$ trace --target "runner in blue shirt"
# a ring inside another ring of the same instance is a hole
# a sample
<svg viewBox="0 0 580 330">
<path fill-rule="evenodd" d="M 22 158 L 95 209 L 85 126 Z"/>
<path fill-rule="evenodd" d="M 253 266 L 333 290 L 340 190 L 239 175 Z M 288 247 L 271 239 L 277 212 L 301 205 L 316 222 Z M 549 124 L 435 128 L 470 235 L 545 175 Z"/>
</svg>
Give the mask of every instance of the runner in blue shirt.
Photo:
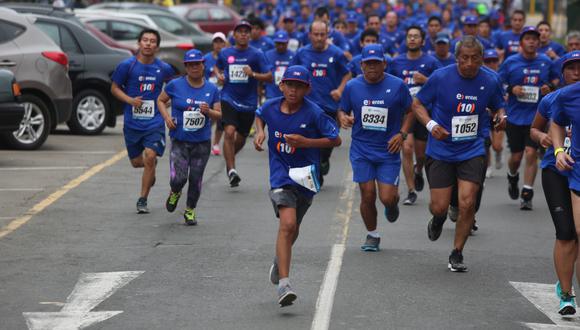
<svg viewBox="0 0 580 330">
<path fill-rule="evenodd" d="M 372 14 L 367 17 L 365 29 L 370 29 L 376 31 L 379 37 L 378 41 L 383 47 L 383 53 L 388 54 L 394 54 L 396 51 L 395 44 L 386 36 L 381 34 L 380 30 L 381 24 L 380 16 L 376 14 Z M 356 55 L 360 54 L 362 48 L 359 42 L 361 38 L 362 31 L 361 31 L 351 40 L 351 44 L 354 48 L 351 49 L 351 54 Z"/>
<path fill-rule="evenodd" d="M 264 35 L 265 26 L 263 21 L 259 18 L 253 18 L 248 21 L 252 27 L 251 29 L 250 46 L 260 50 L 265 53 L 265 52 L 274 48 L 274 44 L 270 38 Z"/>
<path fill-rule="evenodd" d="M 438 60 L 432 56 L 425 53 L 420 49 L 425 37 L 425 33 L 419 26 L 411 26 L 407 29 L 406 40 L 408 49 L 406 53 L 401 54 L 394 58 L 389 68 L 389 73 L 402 79 L 409 89 L 412 96 L 415 96 L 433 72 L 442 66 Z M 408 194 L 402 203 L 405 205 L 411 205 L 415 203 L 417 198 L 417 191 L 422 191 L 424 184 L 422 173 L 425 159 L 425 150 L 428 133 L 423 125 L 415 123 L 410 136 L 405 140 L 403 150 L 403 169 L 408 189 Z M 413 156 L 415 153 L 416 159 L 416 167 L 414 168 Z"/>
<path fill-rule="evenodd" d="M 360 211 L 367 231 L 366 240 L 361 249 L 365 251 L 379 251 L 380 236 L 377 230 L 377 211 L 376 207 L 377 185 L 379 198 L 385 207 L 385 216 L 389 222 L 395 222 L 399 215 L 398 200 L 399 202 L 398 186 L 401 163 L 400 151 L 414 118 L 410 113 L 412 101 L 408 88 L 400 78 L 384 73 L 387 64 L 380 44 L 370 44 L 363 48 L 361 66 L 364 74 L 347 83 L 338 113 L 338 120 L 343 128 L 352 128 L 352 141 L 350 149 L 350 158 L 353 174 L 353 181 L 359 184 L 361 195 Z"/>
<path fill-rule="evenodd" d="M 274 35 L 275 49 L 266 52 L 265 56 L 270 66 L 270 69 L 274 78 L 274 81 L 265 85 L 266 98 L 268 99 L 282 96 L 279 85 L 284 73 L 292 61 L 292 60 L 295 55 L 296 54 L 288 49 L 289 41 L 289 35 L 283 30 L 278 32 Z"/>
<path fill-rule="evenodd" d="M 214 70 L 218 79 L 224 85 L 221 95 L 222 122 L 224 127 L 225 136 L 224 140 L 223 151 L 229 183 L 231 187 L 237 187 L 241 179 L 235 167 L 235 156 L 243 147 L 252 126 L 258 102 L 258 81 L 268 83 L 272 81 L 272 75 L 263 52 L 248 45 L 251 26 L 248 22 L 242 20 L 234 29 L 235 46 L 223 49 L 220 53 Z"/>
<path fill-rule="evenodd" d="M 363 48 L 367 45 L 374 44 L 378 44 L 378 36 L 377 32 L 371 29 L 367 29 L 360 35 L 360 39 L 359 43 Z M 358 76 L 363 73 L 360 64 L 361 64 L 362 54 L 357 54 L 359 55 L 354 56 L 351 61 L 346 65 L 351 74 L 353 78 Z"/>
<path fill-rule="evenodd" d="M 540 21 L 536 26 L 540 35 L 540 45 L 537 52 L 547 55 L 551 60 L 555 61 L 562 57 L 566 52 L 563 46 L 558 43 L 551 40 L 551 26 L 549 22 L 545 21 Z"/>
<path fill-rule="evenodd" d="M 301 65 L 311 70 L 312 76 L 312 90 L 308 97 L 316 103 L 331 117 L 335 119 L 338 104 L 347 81 L 350 79 L 350 73 L 347 68 L 347 60 L 340 49 L 333 45 L 327 44 L 328 32 L 328 25 L 323 21 L 314 21 L 310 28 L 310 34 L 311 44 L 299 49 L 291 64 L 296 65 Z M 321 176 L 320 180 L 323 184 L 323 177 L 329 172 L 332 147 L 321 151 Z"/>
<path fill-rule="evenodd" d="M 490 135 L 491 141 L 491 146 L 495 153 L 495 169 L 499 170 L 503 167 L 502 158 L 505 130 L 492 130 Z M 499 55 L 495 49 L 489 49 L 484 51 L 484 55 L 483 58 L 485 67 L 495 72 L 499 71 L 500 64 Z M 488 166 L 490 166 L 491 162 L 491 154 L 488 159 Z"/>
<path fill-rule="evenodd" d="M 136 205 L 138 213 L 150 213 L 146 203 L 151 188 L 155 182 L 155 169 L 157 161 L 157 156 L 162 157 L 165 147 L 165 130 L 163 119 L 156 108 L 155 101 L 161 92 L 163 84 L 174 76 L 175 72 L 170 65 L 156 58 L 155 54 L 160 44 L 160 34 L 155 30 L 145 29 L 138 36 L 139 51 L 136 55 L 120 63 L 113 73 L 111 91 L 112 95 L 124 103 L 124 125 L 123 129 L 127 151 L 131 164 L 135 168 L 144 168 L 141 183 L 140 196 Z"/>
<path fill-rule="evenodd" d="M 405 39 L 405 32 L 399 28 L 399 24 L 397 12 L 391 11 L 386 14 L 385 19 L 385 25 L 383 31 L 386 37 L 390 39 L 397 49 L 400 47 L 401 43 L 403 43 Z"/>
<path fill-rule="evenodd" d="M 473 225 L 477 192 L 481 186 L 485 173 L 485 135 L 489 130 L 490 123 L 487 108 L 491 109 L 497 122 L 497 128 L 502 128 L 505 123 L 504 99 L 501 84 L 494 73 L 481 68 L 483 60 L 483 46 L 474 36 L 465 36 L 456 48 L 457 64 L 448 66 L 436 71 L 417 95 L 413 105 L 413 110 L 418 121 L 425 125 L 430 134 L 428 138 L 426 171 L 431 192 L 430 210 L 433 215 L 428 225 L 428 238 L 433 241 L 437 240 L 441 234 L 452 195 L 453 184 L 457 183 L 459 199 L 459 215 L 455 231 L 454 248 L 449 258 L 448 268 L 454 272 L 462 272 L 468 270 L 463 261 L 462 252 Z M 425 107 L 430 106 L 431 116 Z"/>
<path fill-rule="evenodd" d="M 498 51 L 504 60 L 511 56 L 519 53 L 520 47 L 520 36 L 526 21 L 525 12 L 521 10 L 515 10 L 512 15 L 510 21 L 512 29 L 508 31 L 504 31 L 498 34 L 495 44 L 498 49 Z"/>
<path fill-rule="evenodd" d="M 283 19 L 283 29 L 287 32 L 289 40 L 288 43 L 288 50 L 295 52 L 301 47 L 301 41 L 304 37 L 302 33 L 296 30 L 296 24 L 295 20 L 293 16 L 285 16 Z"/>
<path fill-rule="evenodd" d="M 291 287 L 288 276 L 290 269 L 292 245 L 297 239 L 301 222 L 312 201 L 313 197 L 319 190 L 318 178 L 320 156 L 319 149 L 339 146 L 341 141 L 336 123 L 321 110 L 316 104 L 305 97 L 310 90 L 311 81 L 309 71 L 303 66 L 291 66 L 286 70 L 280 86 L 284 96 L 268 100 L 257 112 L 254 146 L 258 151 L 262 151 L 266 135 L 263 128 L 268 127 L 268 147 L 271 190 L 269 194 L 276 215 L 280 220 L 276 246 L 276 256 L 270 270 L 270 279 L 273 284 L 278 285 L 278 302 L 282 307 L 291 305 L 297 296 Z"/>
<path fill-rule="evenodd" d="M 166 202 L 166 209 L 172 213 L 176 208 L 184 186 L 189 181 L 186 206 L 184 214 L 185 224 L 190 225 L 197 225 L 196 214 L 196 208 L 201 192 L 203 174 L 210 154 L 211 140 L 211 122 L 221 120 L 221 109 L 219 101 L 219 91 L 216 86 L 204 80 L 204 56 L 199 50 L 191 49 L 184 56 L 184 63 L 187 75 L 171 80 L 157 99 L 157 106 L 169 130 L 171 141 L 170 164 L 170 184 L 171 190 Z M 171 115 L 168 110 L 168 102 L 171 102 Z"/>
<path fill-rule="evenodd" d="M 493 43 L 479 36 L 478 35 L 478 18 L 474 16 L 468 16 L 464 19 L 463 26 L 463 36 L 469 35 L 474 36 L 481 42 L 485 49 L 489 49 L 493 48 Z M 461 37 L 454 39 L 451 43 L 451 49 L 455 49 L 455 47 L 458 41 L 461 40 Z"/>
<path fill-rule="evenodd" d="M 520 210 L 532 210 L 533 186 L 537 170 L 537 144 L 531 140 L 529 132 L 538 104 L 542 97 L 553 90 L 558 78 L 557 74 L 552 71 L 552 61 L 545 55 L 537 53 L 539 42 L 539 34 L 535 27 L 529 26 L 523 29 L 520 38 L 521 52 L 508 58 L 501 65 L 499 73 L 503 83 L 507 85 L 508 97 L 508 115 L 506 133 L 511 153 L 508 163 L 508 191 L 511 199 L 516 200 L 520 197 Z M 518 170 L 525 152 L 525 159 L 524 184 L 520 194 L 518 185 L 519 177 Z"/>
<path fill-rule="evenodd" d="M 215 85 L 220 90 L 224 87 L 219 83 L 214 71 L 214 68 L 217 61 L 218 56 L 221 50 L 226 46 L 226 42 L 227 38 L 224 34 L 220 32 L 213 33 L 212 42 L 212 51 L 207 53 L 204 57 L 205 79 L 209 82 Z M 215 121 L 215 127 L 213 140 L 212 147 L 212 154 L 216 156 L 221 155 L 221 149 L 219 145 L 220 143 L 223 132 L 223 127 L 220 119 Z"/>
<path fill-rule="evenodd" d="M 574 222 L 572 203 L 569 188 L 568 171 L 559 171 L 556 166 L 556 158 L 550 135 L 545 133 L 554 109 L 554 102 L 557 98 L 561 90 L 557 90 L 544 97 L 540 103 L 532 125 L 531 132 L 532 139 L 546 149 L 541 165 L 542 169 L 542 184 L 548 207 L 556 230 L 556 241 L 554 247 L 554 263 L 558 281 L 556 288 L 560 301 L 558 312 L 562 315 L 568 315 L 575 314 L 576 307 L 574 299 L 571 295 L 573 283 L 574 270 L 578 252 L 576 228 Z M 568 85 L 580 82 L 580 51 L 565 54 L 562 58 L 565 63 L 563 70 L 564 84 Z M 570 153 L 570 128 L 569 125 L 566 129 L 566 135 L 563 145 L 565 153 Z"/>
<path fill-rule="evenodd" d="M 427 32 L 424 36 L 422 45 L 421 50 L 426 53 L 432 52 L 434 49 L 435 39 L 437 38 L 437 34 L 442 31 L 442 22 L 440 17 L 436 16 L 433 16 L 429 18 L 427 25 Z M 398 53 L 401 54 L 406 53 L 409 49 L 405 40 L 398 49 Z M 415 22 L 406 29 L 408 30 L 412 26 L 421 26 Z"/>
<path fill-rule="evenodd" d="M 449 65 L 457 63 L 455 57 L 450 51 L 450 42 L 448 34 L 444 32 L 439 32 L 435 41 L 434 51 L 430 54 L 438 60 L 442 68 Z"/>
</svg>

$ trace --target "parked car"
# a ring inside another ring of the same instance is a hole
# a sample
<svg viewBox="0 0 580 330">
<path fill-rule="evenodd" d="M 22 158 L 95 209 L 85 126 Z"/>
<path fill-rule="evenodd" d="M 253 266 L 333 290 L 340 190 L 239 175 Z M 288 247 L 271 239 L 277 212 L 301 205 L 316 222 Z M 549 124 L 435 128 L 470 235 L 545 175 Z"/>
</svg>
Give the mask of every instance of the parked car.
<svg viewBox="0 0 580 330">
<path fill-rule="evenodd" d="M 40 147 L 45 141 L 51 129 L 55 128 L 57 124 L 67 122 L 70 118 L 72 107 L 72 86 L 68 74 L 68 56 L 49 38 L 33 25 L 35 19 L 31 17 L 25 17 L 10 9 L 0 7 L 0 68 L 8 69 L 14 74 L 21 87 L 21 100 L 25 106 L 25 129 L 17 131 L 6 137 L 7 143 L 15 148 L 32 150 Z"/>
<path fill-rule="evenodd" d="M 125 44 L 120 43 L 116 41 L 95 27 L 88 23 L 82 23 L 84 27 L 89 32 L 103 43 L 108 46 L 112 48 L 119 49 L 123 49 L 128 51 L 133 54 L 137 54 L 138 48 L 136 44 L 130 46 Z"/>
<path fill-rule="evenodd" d="M 128 19 L 99 15 L 101 16 L 78 16 L 82 21 L 92 25 L 118 42 L 127 45 L 136 45 L 139 34 L 142 30 L 150 28 L 149 26 Z M 194 45 L 186 39 L 181 38 L 160 29 L 161 42 L 158 54 L 158 58 L 171 65 L 178 74 L 186 73 L 183 64 L 183 57 L 186 51 L 192 49 Z"/>
<path fill-rule="evenodd" d="M 209 33 L 221 32 L 227 35 L 242 19 L 240 15 L 230 8 L 225 6 L 207 3 L 197 3 L 193 4 L 186 4 L 170 7 L 171 11 L 190 22 L 197 23 L 201 28 L 203 30 Z"/>
<path fill-rule="evenodd" d="M 129 51 L 113 49 L 105 45 L 79 25 L 68 20 L 48 16 L 32 15 L 35 19 L 34 25 L 49 36 L 67 55 L 69 59 L 69 74 L 73 87 L 73 100 L 72 113 L 67 125 L 73 133 L 88 135 L 95 135 L 100 133 L 104 130 L 105 126 L 114 127 L 116 123 L 116 116 L 122 113 L 122 105 L 112 95 L 110 91 L 112 74 L 119 63 L 132 55 Z"/>
<path fill-rule="evenodd" d="M 165 8 L 165 7 L 154 4 L 139 2 L 102 2 L 104 3 L 95 4 L 88 7 L 88 9 L 94 9 L 117 10 L 132 11 L 138 10 L 145 9 L 153 11 L 165 12 L 169 12 L 169 9 Z"/>
<path fill-rule="evenodd" d="M 11 71 L 0 69 L 0 136 L 11 134 L 25 125 L 20 125 L 24 116 L 24 106 L 19 102 L 18 97 L 20 94 L 20 88 L 15 80 L 14 75 Z"/>
</svg>

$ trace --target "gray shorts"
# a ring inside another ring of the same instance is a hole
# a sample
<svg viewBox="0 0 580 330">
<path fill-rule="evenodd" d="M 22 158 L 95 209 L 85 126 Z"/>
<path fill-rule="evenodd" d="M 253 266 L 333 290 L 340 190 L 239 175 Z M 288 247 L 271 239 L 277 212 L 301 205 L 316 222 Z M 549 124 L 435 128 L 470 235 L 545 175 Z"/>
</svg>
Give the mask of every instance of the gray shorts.
<svg viewBox="0 0 580 330">
<path fill-rule="evenodd" d="M 300 193 L 297 188 L 290 186 L 285 186 L 287 187 L 277 188 L 270 190 L 269 195 L 276 215 L 279 219 L 279 207 L 281 206 L 288 207 L 296 209 L 296 216 L 297 224 L 300 225 L 305 214 L 312 203 L 312 198 L 307 197 Z"/>
</svg>

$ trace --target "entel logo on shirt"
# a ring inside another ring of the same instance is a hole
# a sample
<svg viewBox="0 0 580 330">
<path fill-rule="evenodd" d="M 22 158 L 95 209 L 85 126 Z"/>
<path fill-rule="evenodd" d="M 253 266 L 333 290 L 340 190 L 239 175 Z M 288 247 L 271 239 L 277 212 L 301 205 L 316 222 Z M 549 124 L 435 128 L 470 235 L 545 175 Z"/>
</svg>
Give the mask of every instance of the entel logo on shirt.
<svg viewBox="0 0 580 330">
<path fill-rule="evenodd" d="M 523 73 L 527 75 L 528 74 L 540 74 L 541 72 L 540 70 L 536 69 L 530 69 L 524 68 L 523 71 Z"/>
<path fill-rule="evenodd" d="M 456 96 L 457 100 L 466 100 L 477 101 L 477 96 L 474 96 L 464 95 L 460 93 L 459 92 Z"/>
<path fill-rule="evenodd" d="M 363 105 L 384 105 L 384 100 L 363 100 Z"/>
</svg>

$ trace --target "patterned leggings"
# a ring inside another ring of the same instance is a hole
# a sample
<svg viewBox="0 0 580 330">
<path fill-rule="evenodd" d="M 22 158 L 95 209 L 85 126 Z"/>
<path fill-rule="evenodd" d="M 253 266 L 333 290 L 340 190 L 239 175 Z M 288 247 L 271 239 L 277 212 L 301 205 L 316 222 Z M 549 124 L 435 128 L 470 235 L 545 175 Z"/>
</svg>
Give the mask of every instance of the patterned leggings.
<svg viewBox="0 0 580 330">
<path fill-rule="evenodd" d="M 173 192 L 180 192 L 189 179 L 187 198 L 187 208 L 195 208 L 200 197 L 203 175 L 206 166 L 209 158 L 211 146 L 211 142 L 209 141 L 195 143 L 172 140 L 170 156 L 170 187 Z"/>
</svg>

